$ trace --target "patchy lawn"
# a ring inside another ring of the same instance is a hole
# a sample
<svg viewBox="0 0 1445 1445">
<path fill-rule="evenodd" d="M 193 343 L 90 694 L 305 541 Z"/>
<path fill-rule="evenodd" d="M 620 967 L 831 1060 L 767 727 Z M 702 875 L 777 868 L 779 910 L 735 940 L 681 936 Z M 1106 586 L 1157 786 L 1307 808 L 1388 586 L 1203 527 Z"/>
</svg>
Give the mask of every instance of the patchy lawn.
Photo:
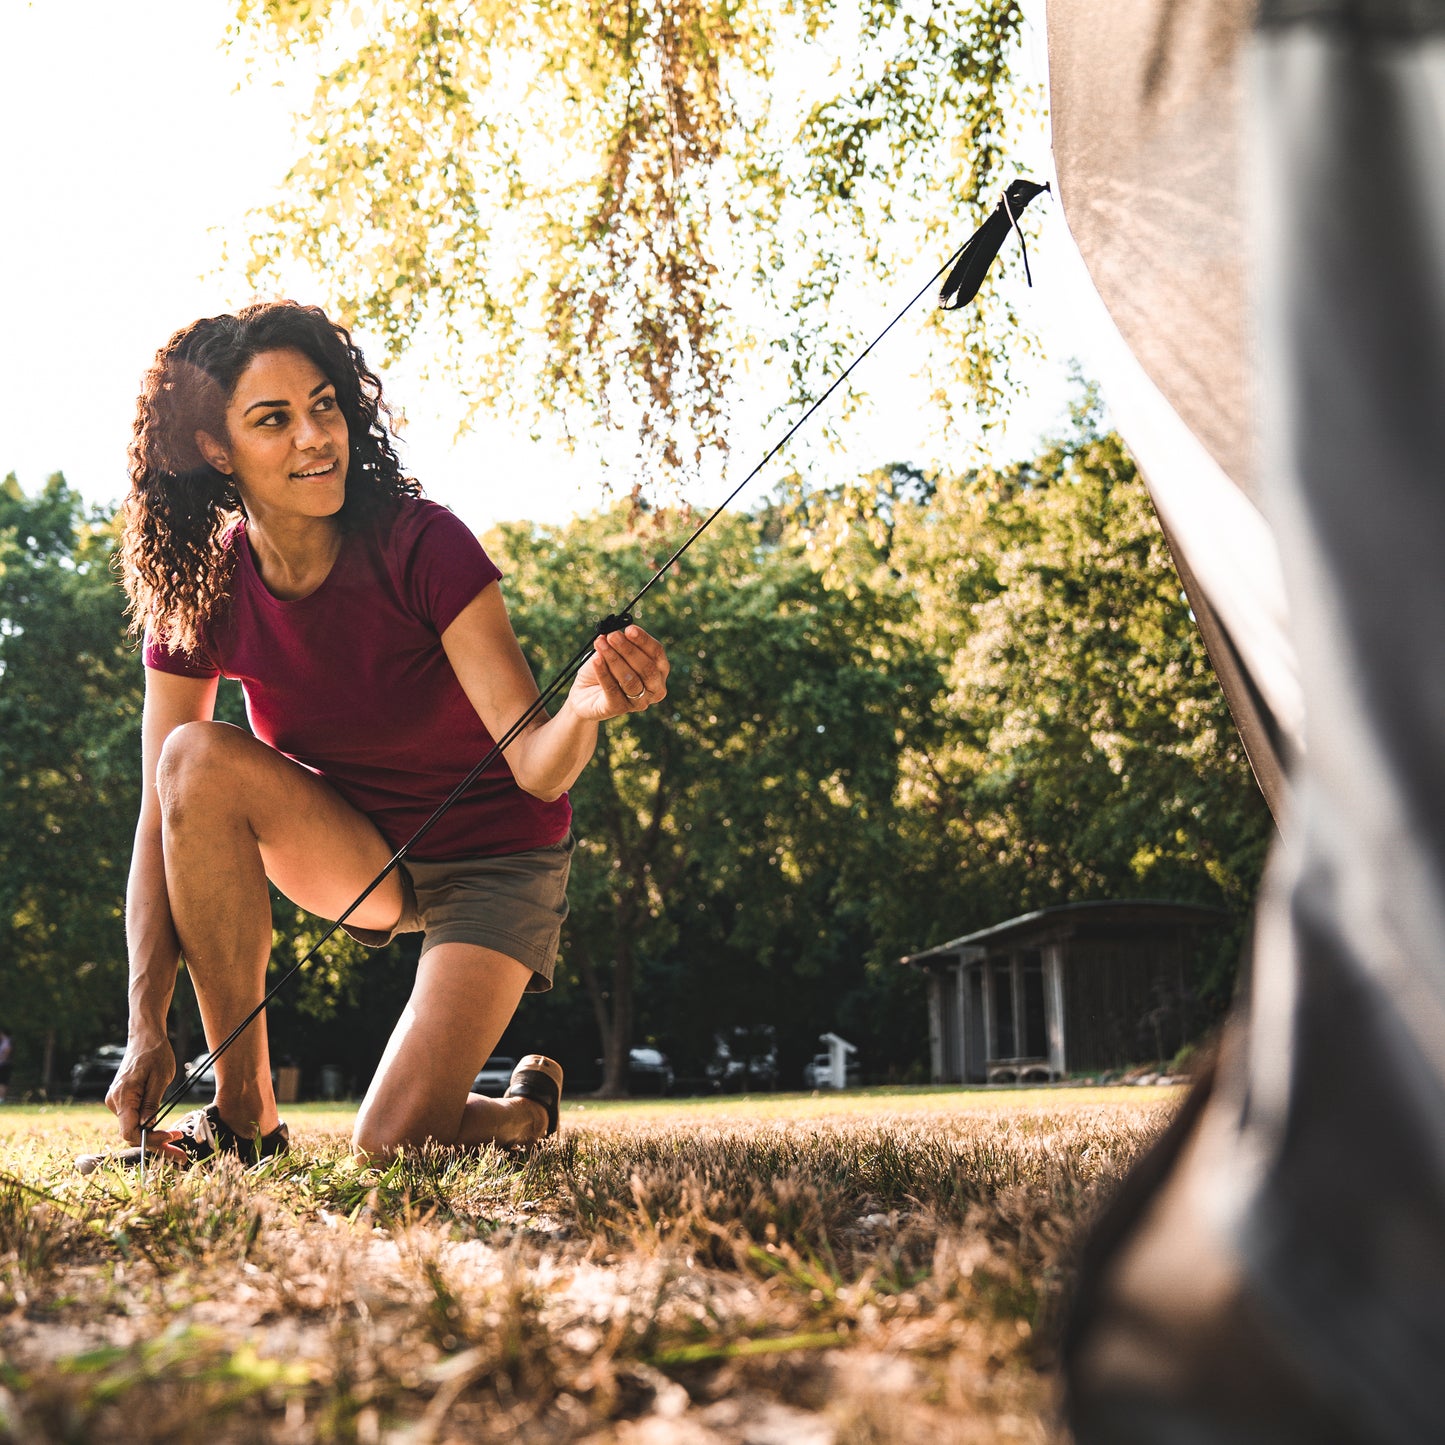
<svg viewBox="0 0 1445 1445">
<path fill-rule="evenodd" d="M 97 1108 L 4 1107 L 0 1119 L 0 1441 L 619 1441 L 647 1445 L 1054 1441 L 1051 1338 L 1079 1227 L 1177 1107 L 1179 1090 L 1123 1088 L 902 1091 L 829 1096 L 570 1105 L 560 1137 L 530 1155 L 417 1156 L 384 1170 L 356 1168 L 348 1155 L 349 1110 L 289 1107 L 294 1152 L 249 1174 L 234 1166 L 141 1182 L 115 1171 L 76 1176 L 70 1158 L 106 1139 L 109 1116 Z"/>
</svg>

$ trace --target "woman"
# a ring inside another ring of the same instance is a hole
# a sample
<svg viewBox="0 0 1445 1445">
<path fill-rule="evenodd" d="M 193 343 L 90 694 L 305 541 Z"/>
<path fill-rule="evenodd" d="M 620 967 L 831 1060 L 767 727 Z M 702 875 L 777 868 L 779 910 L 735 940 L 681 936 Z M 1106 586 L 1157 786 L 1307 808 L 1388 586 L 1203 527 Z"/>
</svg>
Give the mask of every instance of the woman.
<svg viewBox="0 0 1445 1445">
<path fill-rule="evenodd" d="M 199 321 L 171 338 L 147 376 L 135 424 L 120 563 L 136 627 L 145 629 L 144 790 L 127 897 L 130 1011 L 127 1051 L 107 1099 L 128 1142 L 137 1143 L 175 1069 L 164 1026 L 180 956 L 184 955 L 213 1047 L 260 1001 L 272 937 L 267 879 L 305 910 L 335 919 L 539 693 L 509 624 L 495 566 L 463 525 L 400 471 L 378 382 L 347 333 L 317 309 L 277 302 Z M 529 1055 L 502 1101 L 469 1095 L 468 1086 L 527 992 L 550 988 L 571 849 L 567 792 L 594 751 L 599 722 L 649 707 L 665 697 L 669 662 L 657 641 L 633 626 L 600 638 L 554 718 L 543 712 L 348 919 L 348 932 L 373 947 L 408 929 L 425 934 L 414 988 L 360 1110 L 353 1141 L 359 1155 L 385 1158 L 406 1145 L 524 1145 L 555 1131 L 563 1071 L 554 1061 Z M 146 1142 L 182 1164 L 226 1150 L 260 1158 L 288 1147 L 271 1086 L 264 1015 L 217 1059 L 215 1102 Z M 254 735 L 212 720 L 219 675 L 241 679 Z"/>
</svg>

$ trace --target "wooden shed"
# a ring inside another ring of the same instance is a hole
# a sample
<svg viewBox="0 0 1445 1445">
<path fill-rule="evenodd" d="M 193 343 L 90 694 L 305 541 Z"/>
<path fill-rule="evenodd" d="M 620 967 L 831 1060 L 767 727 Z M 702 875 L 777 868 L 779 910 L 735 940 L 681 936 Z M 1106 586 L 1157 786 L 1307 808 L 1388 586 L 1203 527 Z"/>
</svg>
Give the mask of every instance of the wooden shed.
<svg viewBox="0 0 1445 1445">
<path fill-rule="evenodd" d="M 1097 1072 L 1173 1055 L 1195 1032 L 1194 994 L 1201 932 L 1227 920 L 1222 910 L 1175 902 L 1122 900 L 1064 904 L 1028 913 L 899 960 L 928 973 L 932 1080 L 936 1082 L 1021 1082 L 1062 1078 L 1068 1073 Z"/>
</svg>

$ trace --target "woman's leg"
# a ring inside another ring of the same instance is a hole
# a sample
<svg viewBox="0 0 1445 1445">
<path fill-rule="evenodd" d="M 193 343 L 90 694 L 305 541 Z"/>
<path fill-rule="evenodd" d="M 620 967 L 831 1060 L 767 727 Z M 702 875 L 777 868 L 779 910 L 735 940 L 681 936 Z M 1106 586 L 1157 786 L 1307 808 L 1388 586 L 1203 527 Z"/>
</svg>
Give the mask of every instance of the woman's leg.
<svg viewBox="0 0 1445 1445">
<path fill-rule="evenodd" d="M 213 1048 L 261 1001 L 272 935 L 267 878 L 299 906 L 328 919 L 337 917 L 385 864 L 393 852 L 371 822 L 316 776 L 235 726 L 199 721 L 176 729 L 165 742 L 158 773 L 167 887 L 173 918 L 199 1003 L 207 1041 Z M 241 1136 L 271 1132 L 279 1122 L 270 1077 L 265 1020 L 262 1015 L 216 1060 L 217 1106 L 224 1121 Z M 349 920 L 364 928 L 389 929 L 399 919 L 404 897 L 400 879 L 393 872 Z"/>
<path fill-rule="evenodd" d="M 496 1100 L 470 1094 L 470 1084 L 512 1018 L 532 971 L 503 953 L 472 944 L 443 942 L 428 950 L 421 959 L 412 994 L 393 1032 L 357 1118 L 353 1143 L 358 1154 L 387 1159 L 400 1148 L 432 1141 L 446 1146 L 496 1143 L 505 1147 L 533 1142 L 544 1135 L 547 1119 L 542 1105 L 523 1099 Z"/>
</svg>

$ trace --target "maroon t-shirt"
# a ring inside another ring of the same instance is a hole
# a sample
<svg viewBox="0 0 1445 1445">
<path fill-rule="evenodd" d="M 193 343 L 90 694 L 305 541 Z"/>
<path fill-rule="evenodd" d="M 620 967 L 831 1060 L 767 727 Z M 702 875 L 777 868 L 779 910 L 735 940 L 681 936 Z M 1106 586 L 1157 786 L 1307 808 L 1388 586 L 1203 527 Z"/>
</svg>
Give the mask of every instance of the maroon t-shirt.
<svg viewBox="0 0 1445 1445">
<path fill-rule="evenodd" d="M 373 821 L 393 848 L 407 840 L 494 743 L 462 689 L 439 641 L 443 631 L 501 573 L 463 523 L 447 509 L 429 501 L 404 499 L 393 513 L 364 530 L 345 533 L 338 558 L 322 585 L 301 600 L 278 600 L 261 581 L 242 520 L 228 539 L 236 555 L 231 605 L 196 654 L 172 651 L 147 638 L 143 661 L 151 669 L 193 678 L 223 676 L 241 681 L 254 735 L 320 775 Z M 545 802 L 519 789 L 503 756 L 498 758 L 422 840 L 412 856 L 426 861 L 495 855 L 555 844 L 567 836 L 572 815 L 568 798 Z"/>
</svg>

